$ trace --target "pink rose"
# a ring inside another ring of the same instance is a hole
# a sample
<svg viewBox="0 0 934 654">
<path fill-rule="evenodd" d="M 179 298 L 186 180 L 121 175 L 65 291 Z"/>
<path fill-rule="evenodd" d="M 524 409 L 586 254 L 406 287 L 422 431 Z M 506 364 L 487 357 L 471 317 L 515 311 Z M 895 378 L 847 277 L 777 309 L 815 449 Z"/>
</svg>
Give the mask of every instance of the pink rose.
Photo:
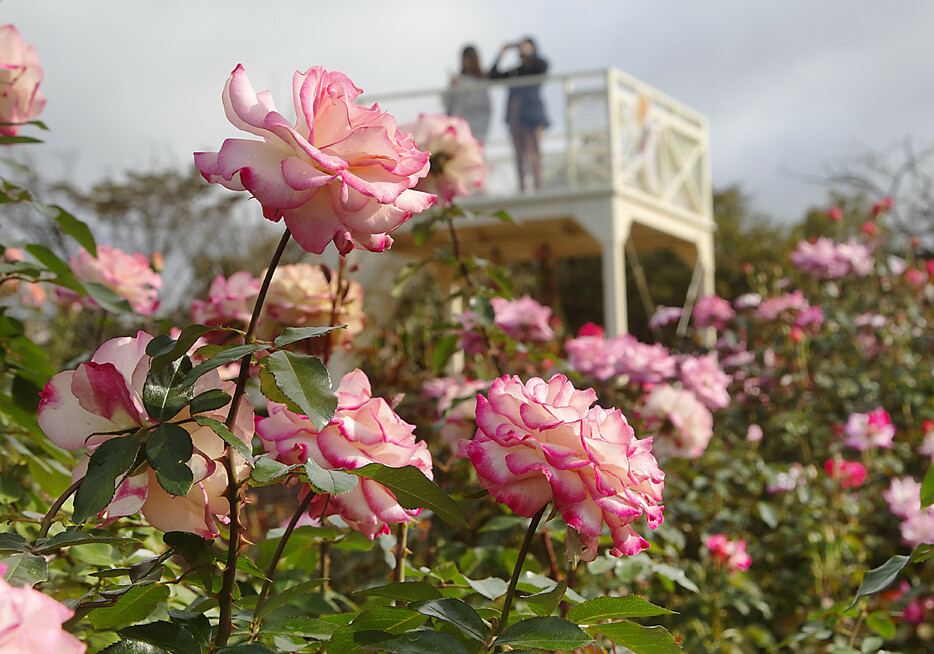
<svg viewBox="0 0 934 654">
<path fill-rule="evenodd" d="M 846 437 L 844 444 L 861 451 L 867 450 L 874 447 L 891 448 L 895 434 L 895 428 L 887 411 L 880 406 L 868 413 L 852 413 L 848 418 L 845 429 Z"/>
<path fill-rule="evenodd" d="M 649 344 L 641 342 L 627 333 L 611 340 L 612 357 L 616 365 L 616 374 L 626 374 L 631 381 L 651 384 L 660 383 L 675 376 L 676 372 L 677 362 L 668 349 L 660 344 Z"/>
<path fill-rule="evenodd" d="M 30 587 L 14 587 L 7 583 L 2 577 L 8 567 L 0 564 L 0 654 L 84 654 L 87 647 L 72 635 L 62 629 L 61 625 L 73 616 L 73 612 L 57 601 Z"/>
<path fill-rule="evenodd" d="M 650 319 L 647 326 L 651 329 L 664 326 L 671 323 L 676 322 L 681 318 L 683 311 L 680 307 L 672 307 L 658 306 L 655 312 Z"/>
<path fill-rule="evenodd" d="M 735 316 L 735 312 L 728 301 L 715 295 L 710 295 L 700 298 L 694 306 L 692 311 L 692 315 L 696 328 L 713 327 L 719 330 L 724 328 Z"/>
<path fill-rule="evenodd" d="M 99 245 L 97 249 L 98 255 L 96 259 L 82 247 L 76 256 L 70 257 L 69 262 L 76 278 L 83 283 L 90 282 L 101 284 L 109 289 L 128 302 L 134 311 L 145 316 L 152 316 L 159 307 L 158 290 L 162 285 L 162 277 L 150 268 L 148 257 L 140 253 L 129 254 L 107 245 Z M 78 296 L 72 292 L 58 287 L 56 292 L 60 300 L 67 302 L 79 301 Z M 81 298 L 82 305 L 97 306 L 96 302 L 90 298 Z"/>
<path fill-rule="evenodd" d="M 920 495 L 921 489 L 921 484 L 910 477 L 891 479 L 889 488 L 881 493 L 889 506 L 890 510 L 893 514 L 902 518 L 906 518 L 921 511 Z"/>
<path fill-rule="evenodd" d="M 211 283 L 206 301 L 194 300 L 192 304 L 192 318 L 196 323 L 214 326 L 245 326 L 249 323 L 255 302 L 261 287 L 261 281 L 246 271 L 237 271 L 228 278 L 218 275 Z"/>
<path fill-rule="evenodd" d="M 416 122 L 399 127 L 404 132 L 412 132 L 417 147 L 430 152 L 430 173 L 417 184 L 417 189 L 437 194 L 446 205 L 450 205 L 455 197 L 465 197 L 482 187 L 486 172 L 483 155 L 483 146 L 474 137 L 466 120 L 456 116 L 422 113 Z"/>
<path fill-rule="evenodd" d="M 691 459 L 701 456 L 705 450 L 713 434 L 713 422 L 711 413 L 696 397 L 691 391 L 675 388 L 665 383 L 654 388 L 649 394 L 643 407 L 639 413 L 641 417 L 645 419 L 647 428 L 656 431 L 654 446 L 657 455 Z"/>
<path fill-rule="evenodd" d="M 727 389 L 731 381 L 731 377 L 720 369 L 715 353 L 698 357 L 687 355 L 681 360 L 680 369 L 680 378 L 685 387 L 694 393 L 707 409 L 713 411 L 729 406 L 731 399 Z"/>
<path fill-rule="evenodd" d="M 447 411 L 442 417 L 438 431 L 438 436 L 452 451 L 455 457 L 461 457 L 458 444 L 462 440 L 472 439 L 476 430 L 476 413 L 477 401 L 474 397 L 460 401 Z"/>
<path fill-rule="evenodd" d="M 565 342 L 565 349 L 568 354 L 568 363 L 573 370 L 581 374 L 591 376 L 599 380 L 604 381 L 618 374 L 616 358 L 613 354 L 612 341 L 606 339 L 601 335 L 581 335 Z"/>
<path fill-rule="evenodd" d="M 726 535 L 722 534 L 716 534 L 709 537 L 705 544 L 714 559 L 718 561 L 727 567 L 729 571 L 747 571 L 751 564 L 751 558 L 746 551 L 746 540 L 740 539 L 733 541 L 727 539 Z"/>
<path fill-rule="evenodd" d="M 860 463 L 856 461 L 852 461 L 833 459 L 828 459 L 824 465 L 825 471 L 830 477 L 838 482 L 841 488 L 856 488 L 861 486 L 865 481 L 867 474 L 866 468 Z"/>
<path fill-rule="evenodd" d="M 542 305 L 529 296 L 513 300 L 495 296 L 491 301 L 494 311 L 494 324 L 510 338 L 520 342 L 548 342 L 556 337 L 549 323 L 553 311 L 548 307 Z M 475 354 L 484 352 L 484 342 L 481 336 L 473 330 L 479 323 L 473 311 L 467 310 L 458 319 L 463 329 L 461 340 L 462 349 L 468 354 Z"/>
<path fill-rule="evenodd" d="M 362 286 L 355 280 L 344 279 L 344 289 L 338 289 L 338 276 L 327 277 L 322 268 L 305 262 L 279 266 L 275 271 L 269 287 L 260 321 L 259 336 L 273 340 L 286 327 L 326 327 L 332 325 L 332 312 L 336 307 L 335 324 L 346 324 L 347 328 L 331 333 L 331 342 L 349 344 L 354 336 L 362 332 L 364 326 L 363 297 Z M 314 339 L 308 344 L 314 346 L 319 339 Z"/>
<path fill-rule="evenodd" d="M 841 221 L 843 217 L 842 211 L 840 207 L 836 206 L 827 209 L 827 216 L 831 222 L 837 223 Z"/>
<path fill-rule="evenodd" d="M 222 96 L 225 113 L 233 125 L 264 140 L 226 139 L 219 151 L 194 153 L 195 162 L 205 179 L 233 190 L 247 190 L 262 204 L 264 217 L 277 223 L 282 217 L 301 248 L 320 255 L 332 239 L 342 256 L 358 245 L 379 253 L 393 243 L 389 234 L 414 214 L 427 209 L 436 197 L 412 188 L 429 172 L 429 154 L 418 150 L 411 135 L 401 133 L 394 118 L 374 105 L 368 108 L 353 103 L 361 92 L 345 75 L 315 67 L 293 74 L 293 94 L 297 120 L 294 127 L 276 111 L 269 91 L 255 93 L 242 66 L 238 65 L 227 80 Z"/>
<path fill-rule="evenodd" d="M 471 380 L 461 376 L 437 378 L 428 380 L 423 384 L 422 395 L 423 399 L 434 399 L 438 400 L 435 407 L 436 415 L 439 417 L 453 407 L 456 401 L 467 398 L 473 398 L 479 392 L 486 391 L 492 383 L 487 380 Z"/>
<path fill-rule="evenodd" d="M 90 455 L 105 441 L 121 431 L 154 427 L 158 423 L 147 415 L 141 397 L 151 360 L 144 351 L 153 337 L 140 331 L 135 338 L 125 337 L 113 339 L 103 344 L 89 362 L 53 376 L 42 392 L 38 412 L 39 426 L 52 442 L 65 449 L 74 450 L 87 446 L 88 452 L 79 462 L 72 474 L 73 480 L 82 479 L 86 473 Z M 227 474 L 222 459 L 226 444 L 209 428 L 189 422 L 179 425 L 190 433 L 195 452 L 187 464 L 192 471 L 195 483 L 186 497 L 174 496 L 165 491 L 157 480 L 155 471 L 147 466 L 133 476 L 119 480 L 114 498 L 98 517 L 106 522 L 141 512 L 153 526 L 162 531 L 188 531 L 210 539 L 219 534 L 215 521 L 229 514 L 229 504 L 223 494 L 227 486 Z M 250 445 L 253 433 L 252 412 L 248 403 L 241 403 L 233 431 L 245 444 Z M 194 388 L 195 395 L 208 390 L 222 388 L 232 393 L 233 383 L 221 383 L 215 370 L 199 378 Z M 248 473 L 248 464 L 235 453 L 238 478 Z M 223 422 L 227 418 L 225 408 L 203 414 Z M 190 417 L 187 407 L 173 420 L 183 421 Z"/>
<path fill-rule="evenodd" d="M 661 501 L 665 478 L 652 454 L 652 438 L 638 439 L 620 411 L 591 407 L 596 398 L 594 390 L 580 391 L 575 389 L 565 376 L 558 374 L 547 382 L 535 377 L 524 385 L 518 377 L 505 376 L 494 381 L 487 397 L 477 396 L 477 431 L 473 441 L 460 441 L 460 452 L 470 459 L 484 488 L 520 516 L 531 517 L 552 500 L 566 523 L 580 533 L 585 550 L 582 558 L 587 561 L 595 560 L 603 523 L 608 527 L 614 543 L 609 555 L 635 554 L 647 548 L 649 544 L 632 529 L 631 523 L 644 513 L 650 528 L 656 528 L 663 520 Z"/>
<path fill-rule="evenodd" d="M 34 48 L 25 44 L 16 28 L 12 25 L 0 26 L 0 90 L 0 122 L 13 124 L 0 126 L 0 134 L 8 136 L 17 136 L 19 128 L 19 124 L 33 120 L 40 114 L 46 103 L 46 98 L 38 87 L 44 75 Z"/>
<path fill-rule="evenodd" d="M 361 370 L 355 370 L 344 376 L 337 391 L 338 407 L 333 420 L 319 433 L 307 417 L 294 414 L 283 405 L 269 402 L 269 418 L 256 417 L 256 431 L 265 449 L 273 458 L 287 464 L 302 463 L 310 458 L 324 469 L 354 469 L 376 462 L 392 467 L 415 466 L 432 479 L 432 460 L 426 444 L 415 439 L 413 426 L 401 420 L 384 399 L 372 397 L 369 380 Z M 372 539 L 379 535 L 390 533 L 389 524 L 413 522 L 421 510 L 408 510 L 400 506 L 392 492 L 376 482 L 368 479 L 360 479 L 360 483 L 350 492 L 329 497 L 320 495 L 311 502 L 308 512 L 311 517 L 319 517 L 327 504 L 326 515 L 338 515 L 350 526 Z"/>
<path fill-rule="evenodd" d="M 929 506 L 924 509 L 910 515 L 900 524 L 900 532 L 903 542 L 910 547 L 914 548 L 921 544 L 934 544 L 934 507 Z"/>
</svg>

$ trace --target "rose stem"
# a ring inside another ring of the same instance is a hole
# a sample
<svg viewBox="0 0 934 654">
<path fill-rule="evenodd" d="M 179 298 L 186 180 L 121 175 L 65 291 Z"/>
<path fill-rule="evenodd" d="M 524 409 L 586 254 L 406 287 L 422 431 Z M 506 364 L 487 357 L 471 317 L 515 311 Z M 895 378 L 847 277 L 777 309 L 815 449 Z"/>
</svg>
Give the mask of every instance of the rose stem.
<svg viewBox="0 0 934 654">
<path fill-rule="evenodd" d="M 343 293 L 344 276 L 346 264 L 345 258 L 341 256 L 339 261 L 338 272 L 334 293 L 331 298 L 332 303 L 329 326 L 333 328 L 337 323 L 338 312 L 342 307 L 344 298 Z M 325 348 L 323 358 L 324 365 L 327 366 L 330 358 L 332 346 L 332 332 L 330 331 L 325 334 Z"/>
<path fill-rule="evenodd" d="M 504 605 L 500 620 L 495 631 L 495 635 L 499 635 L 506 627 L 512 603 L 516 590 L 521 569 L 539 523 L 544 514 L 548 504 L 547 502 L 532 518 L 520 550 L 504 601 Z"/>
<path fill-rule="evenodd" d="M 74 482 L 55 502 L 50 508 L 41 521 L 37 538 L 43 538 L 47 535 L 55 516 L 62 506 L 72 494 L 74 494 L 83 481 L 83 477 Z"/>
<path fill-rule="evenodd" d="M 239 490 L 235 473 L 233 448 L 227 445 L 225 449 L 225 466 L 228 478 L 228 484 L 226 493 L 230 509 L 229 520 L 228 556 L 221 589 L 218 597 L 220 612 L 217 637 L 214 643 L 218 648 L 226 645 L 232 626 L 231 621 L 233 594 L 236 572 L 236 564 L 239 550 L 240 530 L 238 511 Z M 287 227 L 272 258 L 255 303 L 253 313 L 243 341 L 248 345 L 252 339 L 273 274 L 291 235 L 290 231 Z M 228 429 L 233 430 L 237 411 L 245 391 L 252 354 L 248 353 L 241 359 L 239 375 L 226 422 Z"/>
<path fill-rule="evenodd" d="M 273 556 L 270 564 L 265 574 L 266 578 L 253 612 L 253 623 L 255 628 L 257 623 L 260 610 L 272 585 L 275 572 L 279 561 L 283 553 L 287 542 L 298 521 L 316 495 L 317 494 L 309 490 L 305 497 L 299 504 L 283 534 Z"/>
<path fill-rule="evenodd" d="M 394 582 L 405 582 L 405 559 L 407 547 L 407 533 L 408 523 L 402 523 L 398 525 L 397 532 L 396 563 L 396 567 L 394 573 Z"/>
</svg>

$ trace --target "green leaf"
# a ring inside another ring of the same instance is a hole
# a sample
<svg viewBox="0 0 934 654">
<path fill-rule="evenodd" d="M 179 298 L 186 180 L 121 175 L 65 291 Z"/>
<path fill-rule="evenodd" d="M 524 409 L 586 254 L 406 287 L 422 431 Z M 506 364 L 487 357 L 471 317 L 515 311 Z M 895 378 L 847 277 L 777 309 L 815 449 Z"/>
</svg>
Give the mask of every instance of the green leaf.
<svg viewBox="0 0 934 654">
<path fill-rule="evenodd" d="M 358 485 L 359 479 L 351 474 L 337 470 L 328 470 L 319 466 L 313 459 L 309 458 L 305 463 L 303 467 L 309 482 L 316 492 L 323 494 L 336 495 L 348 492 Z"/>
<path fill-rule="evenodd" d="M 433 373 L 435 376 L 439 376 L 447 365 L 452 355 L 459 350 L 460 336 L 455 334 L 448 334 L 435 341 L 431 356 Z"/>
<path fill-rule="evenodd" d="M 551 588 L 523 598 L 535 615 L 544 617 L 552 614 L 563 599 L 568 585 L 563 581 L 556 584 Z"/>
<path fill-rule="evenodd" d="M 278 652 L 258 643 L 250 643 L 248 644 L 238 645 L 230 647 L 226 647 L 213 651 L 213 654 L 279 654 Z"/>
<path fill-rule="evenodd" d="M 127 300 L 123 298 L 109 288 L 97 282 L 85 282 L 84 287 L 88 295 L 103 309 L 112 313 L 122 314 L 123 313 L 132 313 L 133 309 Z M 60 278 L 57 282 L 61 283 Z"/>
<path fill-rule="evenodd" d="M 493 647 L 508 644 L 518 647 L 545 649 L 551 651 L 563 651 L 581 648 L 592 642 L 592 638 L 577 625 L 565 619 L 554 617 L 533 617 L 515 623 L 510 626 L 499 636 L 493 641 Z"/>
<path fill-rule="evenodd" d="M 256 617 L 260 619 L 278 607 L 287 604 L 297 597 L 306 593 L 322 585 L 327 580 L 323 579 L 311 579 L 297 584 L 285 590 L 267 598 Z"/>
<path fill-rule="evenodd" d="M 422 625 L 426 617 L 410 609 L 399 607 L 380 606 L 364 611 L 349 624 L 339 628 L 333 633 L 328 650 L 329 654 L 339 654 L 343 652 L 360 652 L 360 645 L 372 645 L 386 640 Z"/>
<path fill-rule="evenodd" d="M 769 504 L 765 502 L 757 502 L 757 509 L 760 517 L 767 526 L 772 529 L 776 528 L 779 523 L 779 519 L 774 508 Z"/>
<path fill-rule="evenodd" d="M 146 410 L 150 417 L 157 421 L 164 421 L 169 420 L 179 413 L 193 399 L 194 391 L 193 386 L 185 384 L 186 376 L 192 371 L 192 364 L 188 356 L 183 357 L 155 371 L 151 370 L 147 376 L 143 389 L 142 398 Z"/>
<path fill-rule="evenodd" d="M 287 465 L 274 460 L 266 456 L 260 456 L 255 460 L 253 469 L 251 472 L 251 479 L 259 485 L 268 485 L 274 483 L 283 478 L 293 471 L 302 468 L 301 464 Z"/>
<path fill-rule="evenodd" d="M 423 245 L 429 241 L 436 231 L 436 221 L 432 216 L 427 219 L 419 221 L 414 225 L 412 231 L 413 241 L 414 245 L 419 246 Z"/>
<path fill-rule="evenodd" d="M 383 597 L 408 602 L 412 602 L 436 599 L 443 597 L 442 593 L 435 587 L 425 582 L 417 581 L 391 583 L 358 591 L 355 595 L 367 597 Z"/>
<path fill-rule="evenodd" d="M 205 588 L 210 589 L 212 585 L 212 578 L 216 569 L 216 560 L 211 545 L 211 541 L 192 533 L 176 531 L 163 534 L 163 541 L 185 560 L 198 575 Z"/>
<path fill-rule="evenodd" d="M 489 630 L 480 615 L 471 605 L 459 599 L 453 598 L 440 598 L 414 604 L 409 607 L 422 614 L 442 620 L 455 626 L 466 635 L 478 641 L 483 642 Z"/>
<path fill-rule="evenodd" d="M 170 592 L 168 586 L 152 584 L 132 587 L 120 597 L 113 606 L 94 609 L 89 613 L 88 617 L 95 629 L 118 629 L 142 621 L 152 614 L 159 605 L 168 599 Z"/>
<path fill-rule="evenodd" d="M 450 525 L 469 529 L 469 525 L 454 501 L 438 486 L 426 477 L 422 471 L 412 466 L 393 468 L 377 463 L 373 463 L 347 472 L 368 478 L 378 482 L 392 492 L 401 506 L 408 509 L 427 508 Z"/>
<path fill-rule="evenodd" d="M 201 426 L 206 426 L 212 429 L 226 443 L 232 447 L 243 456 L 246 461 L 251 467 L 254 465 L 252 452 L 249 446 L 230 431 L 225 424 L 215 419 L 205 416 L 195 416 L 194 419 L 197 424 Z"/>
<path fill-rule="evenodd" d="M 207 359 L 196 366 L 190 371 L 184 381 L 185 386 L 193 385 L 200 377 L 210 371 L 234 361 L 242 358 L 251 353 L 266 349 L 266 345 L 256 344 L 248 344 L 234 346 L 223 350 Z"/>
<path fill-rule="evenodd" d="M 263 623 L 260 629 L 260 633 L 291 635 L 320 640 L 327 640 L 337 628 L 337 625 L 314 618 L 302 616 L 293 616 L 273 619 Z"/>
<path fill-rule="evenodd" d="M 90 456 L 87 472 L 74 497 L 74 509 L 71 521 L 79 524 L 87 520 L 90 516 L 98 514 L 106 508 L 115 494 L 117 478 L 127 472 L 135 461 L 141 445 L 140 432 L 123 436 L 115 437 L 103 442 Z"/>
<path fill-rule="evenodd" d="M 310 338 L 322 336 L 332 331 L 339 329 L 346 329 L 348 325 L 341 325 L 325 327 L 287 327 L 282 332 L 274 341 L 275 348 L 281 348 L 296 342 Z"/>
<path fill-rule="evenodd" d="M 459 642 L 451 636 L 436 631 L 424 630 L 419 630 L 406 633 L 380 643 L 380 650 L 397 654 L 468 654 L 467 649 Z"/>
<path fill-rule="evenodd" d="M 172 423 L 164 423 L 154 429 L 147 440 L 146 447 L 146 457 L 152 469 L 156 471 L 158 481 L 165 491 L 175 496 L 187 496 L 193 483 L 193 473 L 185 463 L 193 456 L 193 446 L 190 434 L 184 428 Z"/>
<path fill-rule="evenodd" d="M 495 311 L 492 305 L 490 298 L 483 296 L 472 296 L 469 301 L 469 307 L 475 314 L 480 324 L 487 328 L 493 328 L 495 320 Z"/>
<path fill-rule="evenodd" d="M 236 566 L 238 570 L 242 571 L 256 578 L 264 581 L 268 581 L 265 572 L 257 566 L 257 564 L 247 556 L 241 553 L 237 558 Z"/>
<path fill-rule="evenodd" d="M 153 357 L 150 370 L 156 371 L 185 355 L 199 338 L 208 332 L 219 328 L 197 324 L 193 324 L 185 327 L 179 335 L 178 339 L 174 340 L 164 334 L 156 337 L 147 345 L 146 352 L 149 356 Z"/>
<path fill-rule="evenodd" d="M 269 355 L 265 360 L 266 367 L 275 378 L 276 384 L 281 391 L 298 405 L 320 432 L 332 419 L 337 407 L 337 397 L 331 388 L 330 376 L 326 367 L 318 358 L 286 351 L 277 351 Z"/>
<path fill-rule="evenodd" d="M 900 571 L 906 566 L 910 559 L 910 556 L 899 555 L 895 555 L 879 567 L 871 570 L 865 574 L 862 582 L 852 602 L 849 606 L 847 610 L 855 606 L 860 598 L 877 593 L 883 590 L 894 581 Z"/>
<path fill-rule="evenodd" d="M 653 563 L 652 567 L 655 574 L 663 577 L 673 582 L 694 593 L 700 593 L 699 587 L 687 577 L 685 572 L 679 568 L 663 563 Z"/>
<path fill-rule="evenodd" d="M 12 586 L 21 587 L 31 587 L 36 583 L 48 580 L 48 569 L 46 559 L 27 552 L 23 552 L 0 558 L 0 565 L 8 566 L 2 577 Z"/>
<path fill-rule="evenodd" d="M 515 224 L 516 222 L 509 213 L 505 210 L 499 210 L 491 214 L 501 222 L 511 224 Z"/>
<path fill-rule="evenodd" d="M 101 651 L 100 654 L 169 654 L 166 650 L 143 642 L 131 640 L 123 640 Z"/>
<path fill-rule="evenodd" d="M 9 136 L 5 135 L 0 137 L 0 145 L 23 144 L 42 143 L 43 141 L 32 137 L 22 136 Z"/>
<path fill-rule="evenodd" d="M 23 248 L 53 273 L 57 276 L 55 282 L 60 285 L 83 295 L 87 293 L 84 286 L 76 279 L 68 264 L 58 257 L 53 251 L 46 247 L 38 244 L 30 244 Z"/>
<path fill-rule="evenodd" d="M 56 206 L 57 213 L 54 218 L 63 232 L 73 238 L 86 250 L 90 253 L 92 257 L 97 257 L 97 252 L 96 243 L 91 231 L 85 223 L 75 217 L 71 214 L 60 207 Z"/>
<path fill-rule="evenodd" d="M 508 589 L 508 585 L 504 580 L 494 577 L 488 577 L 481 580 L 474 580 L 467 578 L 466 580 L 468 584 L 473 590 L 492 601 L 500 597 L 506 593 Z"/>
<path fill-rule="evenodd" d="M 920 492 L 921 504 L 922 509 L 934 504 L 934 463 L 929 468 L 923 480 Z"/>
<path fill-rule="evenodd" d="M 630 595 L 623 597 L 599 597 L 585 602 L 572 608 L 568 615 L 569 619 L 579 624 L 591 624 L 595 622 L 620 618 L 647 617 L 674 614 L 669 610 L 655 605 L 636 595 Z"/>
<path fill-rule="evenodd" d="M 118 631 L 120 636 L 145 642 L 162 648 L 173 654 L 201 654 L 201 648 L 192 635 L 180 625 L 170 622 L 158 621 L 145 624 L 130 626 Z"/>
<path fill-rule="evenodd" d="M 635 654 L 676 654 L 682 651 L 677 642 L 667 630 L 660 626 L 646 626 L 627 621 L 620 621 L 591 626 L 586 631 L 592 635 L 603 635 L 615 643 L 626 647 Z"/>
<path fill-rule="evenodd" d="M 201 646 L 209 646 L 212 632 L 210 622 L 204 614 L 188 611 L 173 609 L 169 609 L 168 613 L 172 622 L 185 628 Z"/>
<path fill-rule="evenodd" d="M 301 415 L 302 409 L 282 392 L 276 384 L 274 376 L 264 367 L 260 369 L 259 379 L 260 377 L 260 389 L 263 395 L 270 400 L 281 404 L 285 404 L 289 411 Z"/>
<path fill-rule="evenodd" d="M 150 466 L 157 470 L 167 464 L 187 462 L 193 455 L 193 445 L 191 436 L 185 429 L 173 423 L 164 423 L 156 427 L 149 436 L 146 443 L 146 455 Z"/>
<path fill-rule="evenodd" d="M 189 404 L 190 412 L 193 415 L 199 413 L 213 411 L 220 409 L 227 405 L 232 399 L 230 394 L 221 389 L 212 389 L 203 392 L 194 397 Z"/>
<path fill-rule="evenodd" d="M 29 544 L 27 540 L 19 534 L 11 532 L 0 532 L 0 551 L 9 552 L 25 552 L 29 551 Z"/>
<path fill-rule="evenodd" d="M 125 544 L 139 544 L 139 539 L 119 537 L 107 532 L 99 531 L 86 532 L 70 529 L 48 538 L 39 539 L 33 550 L 35 554 L 43 554 L 55 551 L 64 547 L 74 546 L 92 543 Z"/>
<path fill-rule="evenodd" d="M 866 626 L 885 640 L 890 640 L 895 637 L 896 631 L 896 625 L 885 611 L 877 611 L 866 616 Z"/>
</svg>

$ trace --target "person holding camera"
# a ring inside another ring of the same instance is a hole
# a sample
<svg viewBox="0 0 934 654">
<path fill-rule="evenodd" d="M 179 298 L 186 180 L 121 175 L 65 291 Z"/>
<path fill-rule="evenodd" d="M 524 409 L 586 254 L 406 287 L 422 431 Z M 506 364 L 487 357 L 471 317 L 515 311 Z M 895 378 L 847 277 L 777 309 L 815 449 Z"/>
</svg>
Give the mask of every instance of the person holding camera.
<svg viewBox="0 0 934 654">
<path fill-rule="evenodd" d="M 525 180 L 526 162 L 531 168 L 535 190 L 541 188 L 541 161 L 539 144 L 542 132 L 549 125 L 540 91 L 540 83 L 510 87 L 507 102 L 506 121 L 510 129 L 515 150 L 520 192 L 525 190 Z M 537 54 L 537 49 L 534 40 L 528 37 L 517 43 L 503 45 L 488 75 L 489 79 L 500 79 L 544 74 L 548 68 L 548 62 Z M 511 49 L 517 49 L 520 59 L 520 66 L 504 71 L 499 69 L 499 60 Z"/>
</svg>

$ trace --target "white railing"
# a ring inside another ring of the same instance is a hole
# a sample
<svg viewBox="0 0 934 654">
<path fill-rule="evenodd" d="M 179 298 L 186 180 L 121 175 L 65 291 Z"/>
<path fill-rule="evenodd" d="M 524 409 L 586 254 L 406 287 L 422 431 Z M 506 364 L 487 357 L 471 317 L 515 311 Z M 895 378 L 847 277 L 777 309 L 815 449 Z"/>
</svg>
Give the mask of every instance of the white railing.
<svg viewBox="0 0 934 654">
<path fill-rule="evenodd" d="M 493 111 L 485 150 L 489 172 L 484 192 L 487 197 L 513 197 L 519 194 L 512 142 L 504 120 L 507 87 L 540 84 L 550 124 L 541 142 L 543 187 L 540 193 L 565 193 L 580 190 L 607 189 L 684 214 L 709 222 L 711 201 L 707 124 L 704 117 L 638 80 L 615 69 L 579 73 L 518 78 L 487 83 Z M 367 96 L 361 101 L 376 102 L 395 115 L 401 124 L 415 120 L 420 113 L 443 113 L 443 88 Z"/>
</svg>

